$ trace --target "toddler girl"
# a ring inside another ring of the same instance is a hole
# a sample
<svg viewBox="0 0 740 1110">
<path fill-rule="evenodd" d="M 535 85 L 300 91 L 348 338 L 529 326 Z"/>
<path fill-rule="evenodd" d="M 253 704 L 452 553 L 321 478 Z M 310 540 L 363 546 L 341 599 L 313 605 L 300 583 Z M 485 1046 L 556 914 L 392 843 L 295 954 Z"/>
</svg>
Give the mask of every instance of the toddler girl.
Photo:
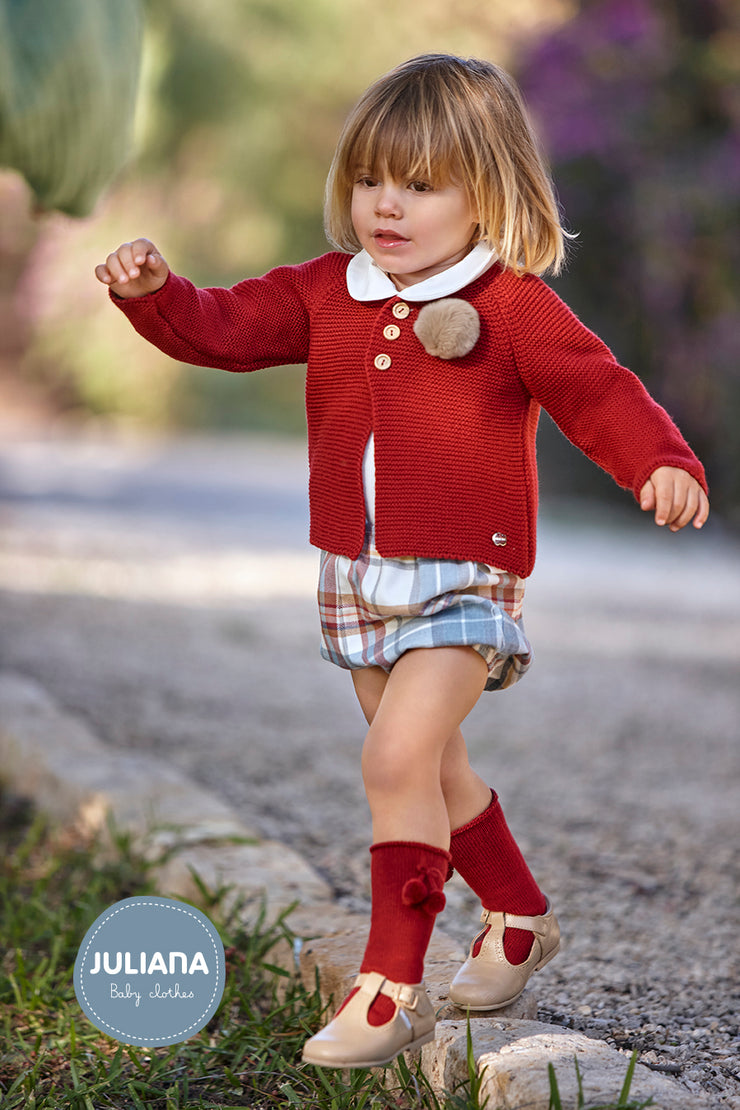
<svg viewBox="0 0 740 1110">
<path fill-rule="evenodd" d="M 564 241 L 552 188 L 516 88 L 504 71 L 484 61 L 430 54 L 410 60 L 376 82 L 356 105 L 340 138 L 327 185 L 326 231 L 339 250 L 223 289 L 199 289 L 171 272 L 155 246 L 144 238 L 122 245 L 95 272 L 138 331 L 175 359 L 237 371 L 306 362 L 311 542 L 322 550 L 319 591 L 324 657 L 350 671 L 369 728 L 362 752 L 362 772 L 372 818 L 370 933 L 357 982 L 333 1020 L 305 1044 L 304 1060 L 338 1068 L 379 1066 L 433 1038 L 435 1016 L 422 984 L 424 958 L 448 876 L 455 868 L 482 901 L 484 926 L 449 989 L 455 1004 L 482 1012 L 507 1006 L 559 948 L 558 922 L 507 828 L 498 798 L 470 766 L 460 726 L 484 690 L 504 689 L 520 679 L 530 663 L 530 648 L 521 621 L 524 586 L 534 562 L 537 495 L 535 432 L 542 405 L 571 440 L 671 530 L 703 525 L 709 512 L 703 468 L 663 409 L 537 275 L 561 265 Z"/>
</svg>

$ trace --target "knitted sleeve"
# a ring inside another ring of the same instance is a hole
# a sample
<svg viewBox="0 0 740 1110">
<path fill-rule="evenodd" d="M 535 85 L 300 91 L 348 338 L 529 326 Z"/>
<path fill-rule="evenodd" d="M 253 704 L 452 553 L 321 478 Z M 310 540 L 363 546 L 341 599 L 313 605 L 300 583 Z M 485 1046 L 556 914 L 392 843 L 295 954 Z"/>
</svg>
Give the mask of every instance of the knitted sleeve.
<svg viewBox="0 0 740 1110">
<path fill-rule="evenodd" d="M 660 466 L 677 466 L 694 476 L 706 490 L 706 481 L 703 467 L 665 410 L 651 397 L 635 374 L 619 364 L 607 346 L 591 332 L 542 280 L 530 275 L 523 278 L 508 278 L 508 296 L 502 301 L 518 371 L 531 396 L 548 412 L 571 442 L 615 479 L 620 486 L 632 490 L 636 498 L 653 470 Z"/>
<path fill-rule="evenodd" d="M 311 305 L 325 295 L 331 286 L 332 254 L 301 265 L 278 267 L 262 277 L 245 280 L 230 288 L 198 288 L 186 279 L 171 273 L 160 290 L 142 297 L 124 299 L 111 294 L 111 298 L 140 334 L 173 358 L 193 364 L 240 372 L 271 366 L 304 363 L 308 357 Z"/>
</svg>

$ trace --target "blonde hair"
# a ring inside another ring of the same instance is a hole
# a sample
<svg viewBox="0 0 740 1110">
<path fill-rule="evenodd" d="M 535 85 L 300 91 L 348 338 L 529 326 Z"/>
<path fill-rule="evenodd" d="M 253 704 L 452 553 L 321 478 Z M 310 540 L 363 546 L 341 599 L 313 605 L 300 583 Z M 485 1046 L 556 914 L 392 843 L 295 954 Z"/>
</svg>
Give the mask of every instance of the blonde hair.
<svg viewBox="0 0 740 1110">
<path fill-rule="evenodd" d="M 501 68 L 487 61 L 432 53 L 407 60 L 371 85 L 350 113 L 340 137 L 327 180 L 324 227 L 329 240 L 340 249 L 354 253 L 362 249 L 351 221 L 351 198 L 354 184 L 360 174 L 385 172 L 398 181 L 419 176 L 441 186 L 450 182 L 465 188 L 478 219 L 479 237 L 496 250 L 501 264 L 518 273 L 558 272 L 565 255 L 565 239 L 573 237 L 563 230 L 550 174 L 527 116 L 521 93 L 512 78 Z"/>
</svg>

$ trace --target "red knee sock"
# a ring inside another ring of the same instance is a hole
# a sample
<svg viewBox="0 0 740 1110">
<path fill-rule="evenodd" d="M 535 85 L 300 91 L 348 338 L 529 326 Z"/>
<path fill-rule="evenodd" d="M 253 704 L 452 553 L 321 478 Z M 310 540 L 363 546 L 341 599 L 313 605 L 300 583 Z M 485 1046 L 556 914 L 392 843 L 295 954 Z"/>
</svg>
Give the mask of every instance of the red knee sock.
<svg viewBox="0 0 740 1110">
<path fill-rule="evenodd" d="M 423 976 L 424 958 L 432 933 L 436 916 L 444 907 L 445 897 L 442 890 L 451 855 L 443 849 L 427 844 L 411 842 L 383 842 L 371 846 L 371 882 L 372 900 L 370 932 L 360 971 L 380 973 L 395 982 L 414 984 L 421 982 Z M 368 1019 L 373 1026 L 383 1024 L 393 1017 L 395 1005 L 388 996 L 378 995 L 369 1012 Z"/>
<path fill-rule="evenodd" d="M 538 915 L 546 910 L 546 900 L 534 879 L 508 827 L 496 794 L 492 790 L 492 802 L 484 812 L 452 833 L 450 850 L 453 866 L 480 899 L 485 909 L 524 915 Z M 534 935 L 526 930 L 506 928 L 504 938 L 505 957 L 513 964 L 522 963 L 530 953 Z M 479 948 L 485 931 L 477 941 Z"/>
</svg>

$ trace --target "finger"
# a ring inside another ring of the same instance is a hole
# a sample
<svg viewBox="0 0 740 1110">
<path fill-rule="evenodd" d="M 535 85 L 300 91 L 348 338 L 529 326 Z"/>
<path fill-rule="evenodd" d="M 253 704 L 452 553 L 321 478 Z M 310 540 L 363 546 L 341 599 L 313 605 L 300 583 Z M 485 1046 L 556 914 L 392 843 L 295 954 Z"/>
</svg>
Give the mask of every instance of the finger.
<svg viewBox="0 0 740 1110">
<path fill-rule="evenodd" d="M 108 285 L 112 284 L 114 280 L 105 264 L 100 264 L 95 267 L 95 277 L 102 283 Z"/>
<path fill-rule="evenodd" d="M 120 246 L 118 250 L 108 255 L 105 263 L 105 267 L 111 279 L 111 285 L 120 282 L 125 283 L 128 279 L 124 263 L 121 257 L 122 248 Z"/>
<path fill-rule="evenodd" d="M 148 255 L 158 255 L 157 247 L 150 241 L 144 238 L 138 238 L 131 245 L 132 258 L 135 264 L 140 266 L 144 264 Z"/>
<path fill-rule="evenodd" d="M 703 489 L 700 488 L 699 495 L 699 507 L 693 522 L 695 528 L 700 529 L 706 522 L 708 518 L 710 506 L 709 505 L 709 500 Z"/>
<path fill-rule="evenodd" d="M 126 277 L 132 279 L 137 279 L 140 275 L 140 265 L 135 256 L 135 243 L 124 243 L 118 249 L 117 254 L 123 268 L 123 272 Z M 142 264 L 145 257 L 145 251 L 142 258 Z"/>
<path fill-rule="evenodd" d="M 662 478 L 656 488 L 655 495 L 656 506 L 655 515 L 655 521 L 657 525 L 662 526 L 666 524 L 671 518 L 673 513 L 674 499 L 674 483 L 672 479 L 668 478 Z"/>
<path fill-rule="evenodd" d="M 699 486 L 691 486 L 687 491 L 683 506 L 680 505 L 676 507 L 676 513 L 669 522 L 671 531 L 676 532 L 680 530 L 693 519 L 698 509 L 699 503 Z"/>
<path fill-rule="evenodd" d="M 652 481 L 648 479 L 643 486 L 640 492 L 640 497 L 639 501 L 641 509 L 648 512 L 652 511 L 655 507 L 655 489 Z"/>
<path fill-rule="evenodd" d="M 168 270 L 168 266 L 165 260 L 159 253 L 155 251 L 147 254 L 144 264 L 154 276 L 160 276 L 162 272 Z"/>
</svg>

